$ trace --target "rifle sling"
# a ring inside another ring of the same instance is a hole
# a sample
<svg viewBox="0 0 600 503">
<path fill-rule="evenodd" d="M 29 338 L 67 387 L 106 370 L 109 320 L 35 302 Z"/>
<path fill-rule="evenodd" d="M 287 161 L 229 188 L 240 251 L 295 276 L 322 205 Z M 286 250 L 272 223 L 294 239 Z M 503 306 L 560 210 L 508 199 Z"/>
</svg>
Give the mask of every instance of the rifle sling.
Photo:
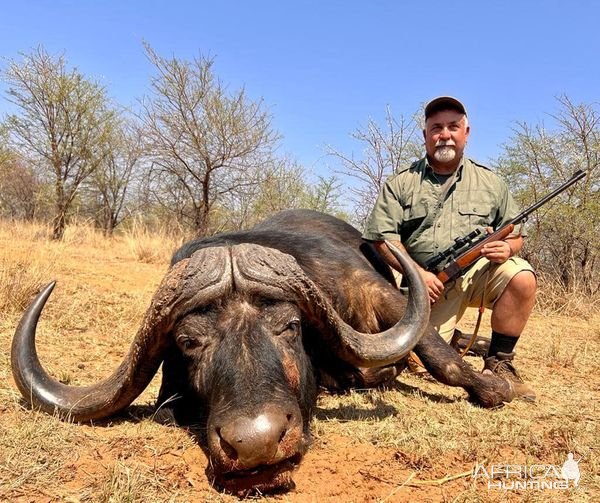
<svg viewBox="0 0 600 503">
<path fill-rule="evenodd" d="M 477 338 L 483 315 L 485 311 L 485 297 L 487 289 L 490 273 L 489 265 L 486 273 L 485 280 L 482 293 L 480 305 L 478 309 L 478 315 L 474 329 L 471 335 L 470 339 L 465 347 L 460 353 L 461 357 L 464 357 L 471 348 L 475 342 Z"/>
</svg>

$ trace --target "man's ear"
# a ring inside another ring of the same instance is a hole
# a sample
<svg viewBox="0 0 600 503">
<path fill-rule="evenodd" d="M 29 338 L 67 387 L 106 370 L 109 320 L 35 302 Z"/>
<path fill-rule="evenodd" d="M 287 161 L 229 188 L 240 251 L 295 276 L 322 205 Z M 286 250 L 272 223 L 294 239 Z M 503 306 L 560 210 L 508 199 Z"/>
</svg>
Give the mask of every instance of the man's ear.
<svg viewBox="0 0 600 503">
<path fill-rule="evenodd" d="M 424 129 L 422 130 L 423 136 L 423 138 L 426 139 L 426 129 Z"/>
</svg>

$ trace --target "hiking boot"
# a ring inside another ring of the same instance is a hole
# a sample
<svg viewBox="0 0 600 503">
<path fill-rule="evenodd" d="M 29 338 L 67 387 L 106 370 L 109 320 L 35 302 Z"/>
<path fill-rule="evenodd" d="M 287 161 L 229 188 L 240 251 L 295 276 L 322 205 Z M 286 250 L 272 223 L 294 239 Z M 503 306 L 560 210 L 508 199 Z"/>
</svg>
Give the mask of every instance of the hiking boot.
<svg viewBox="0 0 600 503">
<path fill-rule="evenodd" d="M 484 358 L 487 356 L 491 340 L 490 338 L 478 335 L 472 345 L 466 353 L 469 356 L 480 356 Z M 469 343 L 471 338 L 471 334 L 464 334 L 459 329 L 455 329 L 450 345 L 460 354 L 462 354 Z"/>
<path fill-rule="evenodd" d="M 536 393 L 530 385 L 525 383 L 520 375 L 512 363 L 515 353 L 508 353 L 498 352 L 496 355 L 485 358 L 484 368 L 482 373 L 492 373 L 509 381 L 515 393 L 515 398 L 520 398 L 524 400 L 533 402 L 536 398 Z"/>
</svg>

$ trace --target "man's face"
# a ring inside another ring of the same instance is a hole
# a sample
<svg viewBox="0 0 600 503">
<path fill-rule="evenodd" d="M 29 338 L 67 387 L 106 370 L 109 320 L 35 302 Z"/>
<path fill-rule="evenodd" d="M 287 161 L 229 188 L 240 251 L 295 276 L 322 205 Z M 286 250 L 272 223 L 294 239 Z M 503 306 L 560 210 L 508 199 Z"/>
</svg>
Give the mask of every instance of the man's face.
<svg viewBox="0 0 600 503">
<path fill-rule="evenodd" d="M 452 164 L 458 162 L 462 156 L 470 133 L 470 128 L 467 123 L 465 115 L 453 110 L 442 110 L 431 115 L 426 121 L 424 133 L 426 151 L 429 157 L 441 164 Z"/>
</svg>

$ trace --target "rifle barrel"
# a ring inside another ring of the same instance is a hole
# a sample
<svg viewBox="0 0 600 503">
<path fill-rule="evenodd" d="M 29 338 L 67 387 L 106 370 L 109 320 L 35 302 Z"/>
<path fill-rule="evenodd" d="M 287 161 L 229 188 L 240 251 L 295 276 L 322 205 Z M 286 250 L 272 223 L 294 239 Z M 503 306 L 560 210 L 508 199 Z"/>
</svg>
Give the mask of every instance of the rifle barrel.
<svg viewBox="0 0 600 503">
<path fill-rule="evenodd" d="M 572 177 L 552 192 L 541 199 L 525 210 L 520 214 L 512 220 L 512 223 L 517 224 L 528 216 L 542 206 L 572 185 L 587 175 L 583 170 L 578 170 Z"/>
</svg>

